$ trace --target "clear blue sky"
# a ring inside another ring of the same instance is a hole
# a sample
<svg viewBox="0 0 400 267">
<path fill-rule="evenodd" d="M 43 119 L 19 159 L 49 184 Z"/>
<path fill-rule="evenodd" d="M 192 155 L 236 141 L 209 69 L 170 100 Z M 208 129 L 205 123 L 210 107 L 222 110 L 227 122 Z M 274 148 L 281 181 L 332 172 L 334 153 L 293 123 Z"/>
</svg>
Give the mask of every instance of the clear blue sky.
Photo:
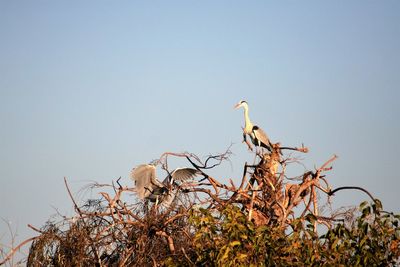
<svg viewBox="0 0 400 267">
<path fill-rule="evenodd" d="M 57 208 L 63 213 L 71 214 L 72 210 L 62 179 L 67 176 L 75 193 L 90 180 L 106 183 L 121 176 L 126 184 L 131 183 L 127 176 L 132 167 L 159 157 L 163 151 L 189 151 L 202 156 L 223 151 L 233 142 L 232 166 L 227 162 L 212 174 L 224 181 L 229 177 L 238 182 L 244 161 L 252 161 L 253 156 L 241 142 L 242 111 L 233 110 L 233 105 L 243 98 L 249 102 L 251 118 L 267 132 L 272 140 L 289 146 L 303 143 L 310 148 L 310 153 L 304 156 L 307 169 L 319 166 L 334 154 L 340 156 L 328 178 L 333 186 L 356 185 L 363 187 L 382 200 L 386 209 L 398 212 L 400 129 L 399 117 L 400 113 L 400 1 L 395 1 L 167 1 L 0 1 L 0 217 L 12 222 L 12 227 L 17 227 L 20 240 L 35 234 L 25 224 L 41 226 Z M 333 202 L 335 206 L 358 204 L 367 197 L 359 192 L 339 192 Z M 2 223 L 0 234 L 8 232 Z"/>
</svg>

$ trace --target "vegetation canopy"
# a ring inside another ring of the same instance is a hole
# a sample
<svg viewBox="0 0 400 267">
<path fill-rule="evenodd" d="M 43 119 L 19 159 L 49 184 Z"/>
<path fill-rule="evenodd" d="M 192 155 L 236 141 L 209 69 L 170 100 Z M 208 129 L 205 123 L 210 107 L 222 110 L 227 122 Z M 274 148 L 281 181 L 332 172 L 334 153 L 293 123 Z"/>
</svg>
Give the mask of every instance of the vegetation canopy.
<svg viewBox="0 0 400 267">
<path fill-rule="evenodd" d="M 21 244 L 6 255 L 4 250 L 1 264 L 7 263 L 20 246 L 32 241 L 26 262 L 28 266 L 242 266 L 302 266 L 306 265 L 349 266 L 359 265 L 372 266 L 384 265 L 393 266 L 400 263 L 400 216 L 384 211 L 379 200 L 375 199 L 363 188 L 346 186 L 334 189 L 329 186 L 328 174 L 336 157 L 329 158 L 319 169 L 305 171 L 294 178 L 287 176 L 288 169 L 299 160 L 292 155 L 299 153 L 307 153 L 307 147 L 283 147 L 278 143 L 271 145 L 271 152 L 260 148 L 257 152 L 256 164 L 244 164 L 243 175 L 236 185 L 231 179 L 226 185 L 208 174 L 210 169 L 217 168 L 223 161 L 228 160 L 231 153 L 229 149 L 221 154 L 209 156 L 204 160 L 191 153 L 164 153 L 157 162 L 168 172 L 168 159 L 185 158 L 190 167 L 196 169 L 200 178 L 179 183 L 176 198 L 167 206 L 146 199 L 133 202 L 134 187 L 120 184 L 120 179 L 110 184 L 92 184 L 90 188 L 99 192 L 97 199 L 90 199 L 81 205 L 76 202 L 65 178 L 66 188 L 75 209 L 75 216 L 67 218 L 63 216 L 48 222 L 40 229 L 29 225 L 38 235 Z M 371 202 L 362 202 L 358 209 L 343 209 L 327 214 L 327 209 L 334 194 L 344 189 L 361 190 L 371 197 Z"/>
</svg>

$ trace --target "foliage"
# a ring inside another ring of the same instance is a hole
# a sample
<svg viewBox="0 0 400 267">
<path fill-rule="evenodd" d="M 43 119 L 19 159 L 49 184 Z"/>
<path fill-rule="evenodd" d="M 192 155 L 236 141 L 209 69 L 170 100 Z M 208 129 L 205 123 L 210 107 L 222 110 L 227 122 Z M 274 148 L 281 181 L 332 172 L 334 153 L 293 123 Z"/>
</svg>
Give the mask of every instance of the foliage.
<svg viewBox="0 0 400 267">
<path fill-rule="evenodd" d="M 314 230 L 314 222 L 316 218 L 312 215 L 306 216 L 305 221 L 297 220 L 293 221 L 291 233 L 287 233 L 280 227 L 255 226 L 253 222 L 247 220 L 242 211 L 233 205 L 227 207 L 217 216 L 204 209 L 192 212 L 191 222 L 195 225 L 196 229 L 194 240 L 196 255 L 196 265 L 206 265 L 211 262 L 215 263 L 220 266 L 302 266 L 306 265 L 347 266 L 389 266 L 399 264 L 400 254 L 400 229 L 399 224 L 400 216 L 382 212 L 380 202 L 377 201 L 371 205 L 365 202 L 360 205 L 361 214 L 350 228 L 343 222 L 339 223 L 319 237 Z"/>
<path fill-rule="evenodd" d="M 75 209 L 75 215 L 69 218 L 62 216 L 59 221 L 48 222 L 40 230 L 30 225 L 39 235 L 23 242 L 17 248 L 33 239 L 27 260 L 27 266 L 308 266 L 392 266 L 400 264 L 400 216 L 384 211 L 379 200 L 372 198 L 372 203 L 364 202 L 360 205 L 358 213 L 352 215 L 350 211 L 326 217 L 320 215 L 322 199 L 318 193 L 323 194 L 329 199 L 337 192 L 344 189 L 359 189 L 371 196 L 367 190 L 357 187 L 341 187 L 331 191 L 325 173 L 333 168 L 329 165 L 335 160 L 336 155 L 314 171 L 307 171 L 298 176 L 299 183 L 287 179 L 286 170 L 290 165 L 290 158 L 282 158 L 282 147 L 275 143 L 270 153 L 259 154 L 260 161 L 255 165 L 245 165 L 242 179 L 238 187 L 231 180 L 227 186 L 205 172 L 228 158 L 229 150 L 221 155 L 209 156 L 204 163 L 195 155 L 187 153 L 164 153 L 163 166 L 167 169 L 167 156 L 183 157 L 204 176 L 195 183 L 180 183 L 178 196 L 169 207 L 146 201 L 131 201 L 134 189 L 120 184 L 104 185 L 95 184 L 90 187 L 94 190 L 100 190 L 98 199 L 89 200 L 81 206 L 77 204 L 65 180 L 66 187 Z M 0 265 L 11 258 L 16 249 L 0 260 Z M 303 147 L 287 149 L 305 153 L 307 149 Z"/>
<path fill-rule="evenodd" d="M 400 229 L 399 225 L 400 215 L 395 215 L 382 211 L 382 206 L 378 199 L 371 205 L 364 201 L 360 206 L 361 215 L 359 216 L 351 227 L 346 227 L 341 223 L 321 237 L 321 240 L 324 240 L 326 248 L 329 253 L 329 259 L 332 264 L 359 265 L 370 266 L 386 266 L 399 264 L 400 254 Z"/>
</svg>

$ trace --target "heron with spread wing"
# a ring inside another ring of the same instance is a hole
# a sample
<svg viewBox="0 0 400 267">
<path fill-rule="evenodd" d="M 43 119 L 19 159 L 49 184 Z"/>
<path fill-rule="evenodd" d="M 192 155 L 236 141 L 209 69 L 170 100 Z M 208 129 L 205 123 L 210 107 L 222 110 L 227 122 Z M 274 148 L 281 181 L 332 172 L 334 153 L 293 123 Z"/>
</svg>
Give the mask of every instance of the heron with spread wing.
<svg viewBox="0 0 400 267">
<path fill-rule="evenodd" d="M 251 150 L 251 146 L 248 143 L 246 137 L 249 136 L 253 144 L 257 147 L 262 147 L 268 149 L 271 153 L 272 149 L 272 145 L 266 133 L 258 126 L 253 124 L 250 119 L 249 116 L 249 112 L 248 103 L 245 101 L 240 101 L 239 103 L 235 105 L 235 109 L 237 109 L 242 107 L 244 110 L 245 126 L 243 129 L 243 139 L 249 147 Z"/>
<path fill-rule="evenodd" d="M 178 183 L 177 185 L 176 181 L 183 183 L 188 180 L 193 178 L 199 174 L 198 170 L 191 168 L 178 168 L 169 173 L 165 179 L 161 182 L 157 179 L 156 174 L 156 164 L 142 164 L 133 169 L 131 173 L 131 178 L 135 183 L 135 190 L 137 194 L 140 199 L 146 199 L 152 202 L 161 203 L 165 207 L 169 207 L 175 198 L 179 190 Z"/>
</svg>

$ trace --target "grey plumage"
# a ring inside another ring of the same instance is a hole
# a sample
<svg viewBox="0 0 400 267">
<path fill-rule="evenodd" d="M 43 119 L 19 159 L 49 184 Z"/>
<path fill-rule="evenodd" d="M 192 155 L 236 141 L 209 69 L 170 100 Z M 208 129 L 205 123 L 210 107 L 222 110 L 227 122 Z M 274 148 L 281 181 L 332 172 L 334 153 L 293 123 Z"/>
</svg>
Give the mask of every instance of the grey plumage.
<svg viewBox="0 0 400 267">
<path fill-rule="evenodd" d="M 252 129 L 251 139 L 252 139 L 253 144 L 255 144 L 257 146 L 263 147 L 267 149 L 271 152 L 272 150 L 272 145 L 267 135 L 262 129 L 255 125 L 254 125 Z"/>
<path fill-rule="evenodd" d="M 246 135 L 248 135 L 255 146 L 263 147 L 267 149 L 271 152 L 272 150 L 272 145 L 267 135 L 261 128 L 256 125 L 255 124 L 254 126 L 249 117 L 249 112 L 248 103 L 245 101 L 240 101 L 239 103 L 235 105 L 235 109 L 241 108 L 241 106 L 244 110 L 245 126 L 243 129 L 243 137 L 245 142 L 247 143 L 246 139 Z"/>
<path fill-rule="evenodd" d="M 154 165 L 146 164 L 142 164 L 133 169 L 131 173 L 131 179 L 134 180 L 135 184 L 135 188 L 136 192 L 139 197 L 139 198 L 144 199 L 150 196 L 154 190 L 154 189 L 158 188 L 163 187 L 163 184 L 162 184 L 157 180 L 155 172 L 156 167 Z"/>
<path fill-rule="evenodd" d="M 184 181 L 192 178 L 199 174 L 199 171 L 195 169 L 191 168 L 177 168 L 172 172 L 170 173 L 171 177 L 167 177 L 168 179 L 172 178 L 172 181 Z"/>
<path fill-rule="evenodd" d="M 155 165 L 149 164 L 142 164 L 132 170 L 131 174 L 131 178 L 135 183 L 135 190 L 137 194 L 140 199 L 146 199 L 152 202 L 161 202 L 163 206 L 168 207 L 173 201 L 175 197 L 178 192 L 177 185 L 174 181 L 184 182 L 194 177 L 200 173 L 196 169 L 188 168 L 178 168 L 169 173 L 162 183 L 156 178 Z"/>
</svg>

